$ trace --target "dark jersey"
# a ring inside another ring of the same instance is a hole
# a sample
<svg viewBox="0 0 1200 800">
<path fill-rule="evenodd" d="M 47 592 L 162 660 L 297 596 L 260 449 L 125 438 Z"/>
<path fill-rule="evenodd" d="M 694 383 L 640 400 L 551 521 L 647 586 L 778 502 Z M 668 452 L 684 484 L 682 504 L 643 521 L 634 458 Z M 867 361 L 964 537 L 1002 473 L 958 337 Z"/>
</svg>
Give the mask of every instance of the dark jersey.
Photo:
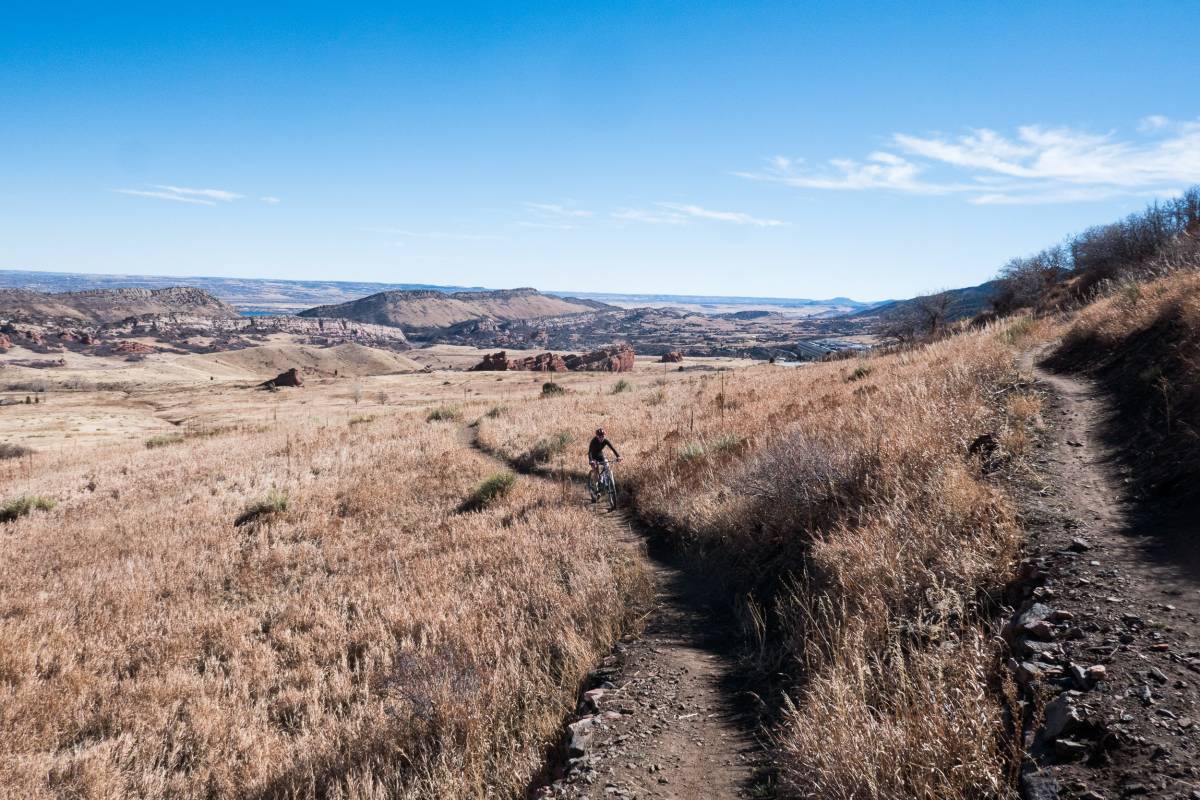
<svg viewBox="0 0 1200 800">
<path fill-rule="evenodd" d="M 599 437 L 593 437 L 589 445 L 588 451 L 589 461 L 597 461 L 602 460 L 604 453 L 604 448 L 607 447 L 612 450 L 613 454 L 619 458 L 619 453 L 608 439 L 601 440 Z"/>
</svg>

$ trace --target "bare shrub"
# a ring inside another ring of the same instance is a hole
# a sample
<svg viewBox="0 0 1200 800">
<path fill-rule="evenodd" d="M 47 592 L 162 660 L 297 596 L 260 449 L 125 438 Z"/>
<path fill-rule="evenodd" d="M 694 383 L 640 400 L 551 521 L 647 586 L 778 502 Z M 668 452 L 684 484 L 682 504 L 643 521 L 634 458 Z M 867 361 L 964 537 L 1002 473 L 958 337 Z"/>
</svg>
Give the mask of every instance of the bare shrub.
<svg viewBox="0 0 1200 800">
<path fill-rule="evenodd" d="M 5 460 L 23 458 L 32 455 L 35 451 L 27 446 L 5 442 L 0 444 L 0 460 Z"/>
</svg>

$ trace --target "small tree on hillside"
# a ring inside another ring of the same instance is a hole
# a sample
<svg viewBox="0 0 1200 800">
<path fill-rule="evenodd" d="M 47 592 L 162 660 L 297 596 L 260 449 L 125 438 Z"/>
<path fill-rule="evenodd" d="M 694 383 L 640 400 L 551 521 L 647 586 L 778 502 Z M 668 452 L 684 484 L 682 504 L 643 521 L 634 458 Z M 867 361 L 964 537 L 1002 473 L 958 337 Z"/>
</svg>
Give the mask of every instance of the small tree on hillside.
<svg viewBox="0 0 1200 800">
<path fill-rule="evenodd" d="M 931 336 L 935 336 L 940 333 L 949 320 L 949 315 L 954 297 L 949 291 L 942 291 L 937 293 L 916 297 L 913 302 L 924 332 Z"/>
</svg>

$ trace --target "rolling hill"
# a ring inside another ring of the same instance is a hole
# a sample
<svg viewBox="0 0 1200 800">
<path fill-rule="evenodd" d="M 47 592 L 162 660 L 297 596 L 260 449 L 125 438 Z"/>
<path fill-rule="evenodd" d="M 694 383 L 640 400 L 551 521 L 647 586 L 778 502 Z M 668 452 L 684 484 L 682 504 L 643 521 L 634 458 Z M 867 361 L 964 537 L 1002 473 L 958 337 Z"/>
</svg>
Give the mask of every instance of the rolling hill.
<svg viewBox="0 0 1200 800">
<path fill-rule="evenodd" d="M 283 371 L 295 367 L 305 376 L 333 377 L 356 377 L 421 371 L 422 365 L 400 354 L 351 342 L 330 347 L 324 347 L 296 344 L 274 344 L 216 353 L 187 356 L 177 360 L 175 364 L 178 368 L 191 369 L 225 378 L 268 379 Z"/>
<path fill-rule="evenodd" d="M 520 288 L 509 290 L 487 291 L 470 291 L 447 293 L 426 290 L 386 291 L 341 304 L 321 306 L 300 312 L 302 317 L 335 317 L 376 324 L 399 327 L 407 331 L 436 330 L 473 320 L 516 320 L 584 313 L 609 307 L 602 303 L 543 294 L 532 288 Z"/>
<path fill-rule="evenodd" d="M 989 302 L 996 292 L 999 282 L 992 280 L 976 286 L 947 290 L 943 293 L 951 296 L 947 316 L 949 321 L 975 316 L 989 307 Z M 878 322 L 887 322 L 898 319 L 915 311 L 919 301 L 918 297 L 904 300 L 890 301 L 873 307 L 847 314 L 838 318 L 846 320 L 874 320 Z"/>
</svg>

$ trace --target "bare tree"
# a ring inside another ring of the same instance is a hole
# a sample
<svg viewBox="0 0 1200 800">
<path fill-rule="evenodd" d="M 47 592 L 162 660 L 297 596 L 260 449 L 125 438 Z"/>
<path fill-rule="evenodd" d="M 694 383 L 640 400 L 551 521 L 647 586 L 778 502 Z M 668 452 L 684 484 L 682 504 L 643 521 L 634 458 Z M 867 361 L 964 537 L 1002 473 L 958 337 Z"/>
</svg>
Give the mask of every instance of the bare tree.
<svg viewBox="0 0 1200 800">
<path fill-rule="evenodd" d="M 949 320 L 949 315 L 954 297 L 949 291 L 941 291 L 932 294 L 916 297 L 913 302 L 920 320 L 926 333 L 931 336 L 939 335 Z"/>
</svg>

